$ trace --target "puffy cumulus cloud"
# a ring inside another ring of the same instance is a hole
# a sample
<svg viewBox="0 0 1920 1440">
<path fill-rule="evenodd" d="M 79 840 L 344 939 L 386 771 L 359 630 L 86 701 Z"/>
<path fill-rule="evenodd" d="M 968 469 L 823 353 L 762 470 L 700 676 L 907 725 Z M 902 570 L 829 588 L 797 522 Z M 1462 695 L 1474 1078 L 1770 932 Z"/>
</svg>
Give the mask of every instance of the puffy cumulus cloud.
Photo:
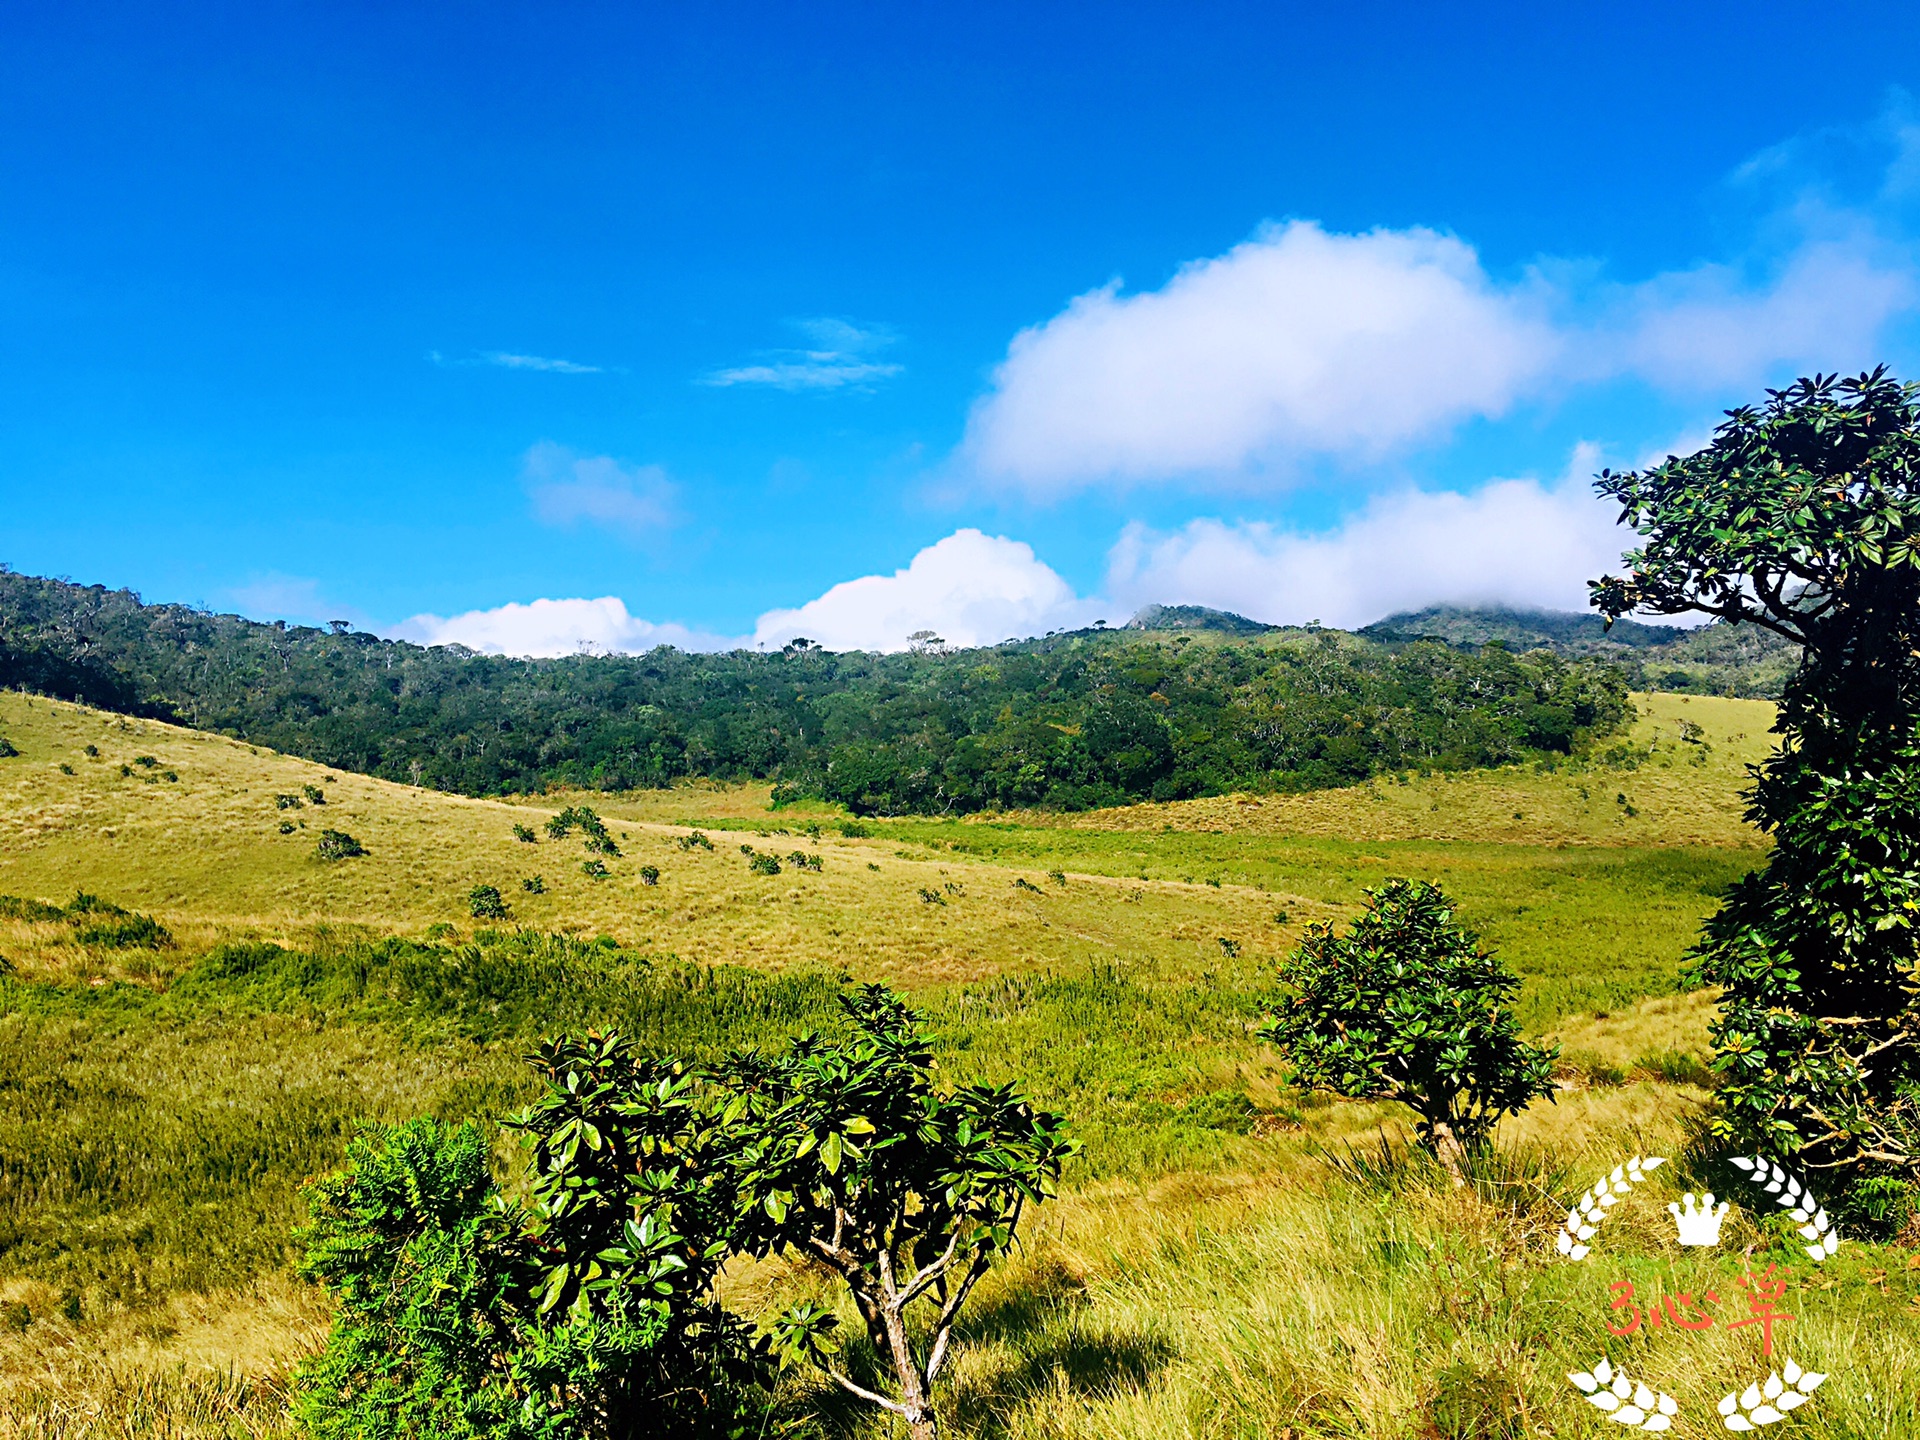
<svg viewBox="0 0 1920 1440">
<path fill-rule="evenodd" d="M 906 649 L 914 632 L 931 631 L 953 646 L 972 646 L 1087 624 L 1107 613 L 1099 603 L 1080 599 L 1062 577 L 1038 559 L 1030 545 L 965 528 L 918 552 L 908 566 L 889 575 L 869 575 L 837 584 L 820 597 L 797 608 L 770 611 L 759 618 L 755 642 L 774 646 L 801 635 L 834 650 L 896 651 Z"/>
<path fill-rule="evenodd" d="M 632 653 L 665 644 L 686 650 L 728 649 L 738 642 L 673 624 L 657 624 L 629 615 L 623 600 L 610 596 L 596 599 L 540 599 L 469 612 L 446 618 L 430 614 L 417 615 L 390 631 L 393 637 L 430 645 L 457 644 L 486 653 L 526 657 L 550 657 L 584 653 Z"/>
<path fill-rule="evenodd" d="M 1490 277 L 1469 245 L 1429 229 L 1334 235 L 1307 221 L 1269 228 L 1222 256 L 1187 265 L 1163 289 L 1124 296 L 1115 283 L 1076 298 L 1059 316 L 1015 336 L 987 394 L 975 404 L 958 457 L 962 473 L 1043 496 L 1086 485 L 1225 475 L 1282 478 L 1305 461 L 1368 462 L 1573 387 L 1632 377 L 1689 397 L 1747 387 L 1787 369 L 1851 369 L 1872 363 L 1888 323 L 1914 310 L 1920 289 L 1915 247 L 1881 233 L 1865 215 L 1807 207 L 1784 224 L 1794 235 L 1770 264 L 1696 266 L 1629 285 L 1598 283 L 1589 266 L 1547 265 L 1509 283 Z"/>
<path fill-rule="evenodd" d="M 561 527 L 587 523 L 621 532 L 629 538 L 645 538 L 676 523 L 675 487 L 661 466 L 629 466 L 609 456 L 582 457 L 550 441 L 533 445 L 524 458 L 523 479 L 537 517 L 542 523 Z"/>
<path fill-rule="evenodd" d="M 1560 341 L 1526 287 L 1496 287 L 1469 246 L 1426 228 L 1340 236 L 1303 221 L 1268 229 L 1223 256 L 1190 264 L 1161 290 L 1125 297 L 1114 283 L 1075 299 L 1060 316 L 1016 336 L 988 394 L 971 413 L 962 453 L 983 475 L 1047 491 L 1102 477 L 1141 479 L 1169 474 L 1236 469 L 1291 452 L 1370 456 L 1435 433 L 1469 415 L 1499 414 L 1553 365 Z"/>
<path fill-rule="evenodd" d="M 1130 526 L 1110 555 L 1109 592 L 1134 607 L 1150 603 L 1199 604 L 1232 611 L 1271 623 L 1321 622 L 1346 629 L 1364 625 L 1396 612 L 1442 603 L 1491 604 L 1586 610 L 1586 581 L 1614 569 L 1631 538 L 1616 525 L 1614 507 L 1596 498 L 1585 483 L 1570 478 L 1553 485 L 1525 479 L 1495 481 L 1470 494 L 1410 491 L 1378 497 L 1334 531 L 1312 535 L 1267 524 L 1198 519 L 1167 535 Z M 1594 456 L 1582 449 L 1573 469 L 1590 470 Z"/>
</svg>

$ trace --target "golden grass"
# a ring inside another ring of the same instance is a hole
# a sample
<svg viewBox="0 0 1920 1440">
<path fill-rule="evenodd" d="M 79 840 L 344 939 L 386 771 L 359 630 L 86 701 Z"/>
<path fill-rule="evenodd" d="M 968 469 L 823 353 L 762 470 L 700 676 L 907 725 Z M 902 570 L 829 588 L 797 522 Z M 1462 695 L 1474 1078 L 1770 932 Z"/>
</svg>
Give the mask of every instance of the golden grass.
<svg viewBox="0 0 1920 1440">
<path fill-rule="evenodd" d="M 1756 854 L 1760 839 L 1739 820 L 1742 767 L 1765 752 L 1772 708 L 1759 703 L 1648 695 L 1621 761 L 1370 784 L 1304 796 L 1240 796 L 1097 813 L 875 823 L 871 839 L 758 834 L 833 818 L 821 807 L 769 811 L 765 787 L 698 785 L 618 796 L 551 796 L 520 804 L 462 799 L 335 772 L 228 740 L 7 694 L 0 717 L 23 756 L 0 762 L 0 891 L 58 901 L 83 888 L 162 919 L 190 952 L 240 932 L 305 942 L 319 925 L 414 934 L 437 922 L 467 930 L 466 889 L 498 884 L 520 924 L 606 934 L 688 958 L 762 967 L 838 965 L 854 978 L 921 986 L 1112 960 L 1153 983 L 1205 984 L 1230 936 L 1254 958 L 1281 953 L 1303 923 L 1344 910 L 1360 882 L 1386 868 L 1459 880 L 1504 949 L 1602 968 L 1611 945 L 1668 956 L 1711 900 L 1705 889 L 1618 888 L 1637 852 Z M 1563 1015 L 1550 1027 L 1578 1062 L 1560 1094 L 1502 1127 L 1507 1173 L 1464 1193 L 1417 1172 L 1337 1175 L 1318 1153 L 1370 1148 L 1403 1122 L 1392 1106 L 1312 1100 L 1231 1142 L 1220 1170 L 1095 1181 L 1036 1214 L 1017 1256 L 982 1285 L 942 1403 L 953 1434 L 983 1440 L 1226 1440 L 1230 1437 L 1596 1435 L 1620 1432 L 1570 1393 L 1563 1374 L 1597 1355 L 1612 1270 L 1555 1262 L 1550 1239 L 1569 1196 L 1627 1153 L 1679 1153 L 1708 1099 L 1667 1061 L 1703 1052 L 1712 996 L 1662 996 Z M 0 1335 L 0 1435 L 220 1437 L 284 1433 L 278 1385 L 324 1323 L 318 1297 L 280 1274 L 248 1287 L 70 1325 L 45 1287 L 0 1281 L 0 1305 L 26 1303 L 39 1318 L 25 1333 Z M 1849 1246 L 1822 1290 L 1806 1290 L 1794 1354 L 1837 1378 L 1793 1427 L 1808 1436 L 1920 1436 L 1920 1307 L 1901 1255 Z M 0 951 L 31 973 L 164 982 L 171 958 L 78 948 L 65 926 L 0 924 Z M 599 809 L 625 851 L 607 882 L 586 879 L 578 841 L 520 844 L 510 832 L 570 802 Z M 1746 1354 L 1720 1336 L 1694 1348 L 1654 1350 L 1671 1389 L 1702 1419 Z M 1617 1231 L 1647 1284 L 1692 1273 L 1655 1222 L 1677 1175 Z M 804 1270 L 740 1266 L 726 1280 L 728 1303 L 756 1311 L 819 1286 Z M 740 846 L 821 854 L 824 872 L 749 876 Z M 372 854 L 329 865 L 311 857 L 322 824 L 354 833 Z M 834 1433 L 878 1438 L 887 1428 L 813 1393 Z M 1279 1110 L 1270 1066 L 1218 1077 Z M 320 784 L 327 804 L 277 811 L 273 796 Z M 146 753 L 178 781 L 118 773 Z M 692 825 L 710 826 L 714 852 L 678 847 Z M 1711 750 L 1680 739 L 1680 719 L 1700 724 Z M 527 896 L 519 878 L 539 873 L 550 892 Z M 641 864 L 660 866 L 658 888 L 640 883 Z M 155 1064 L 192 1064 L 185 1047 Z"/>
<path fill-rule="evenodd" d="M 0 892 L 59 902 L 82 888 L 157 917 L 185 941 L 238 931 L 291 941 L 317 924 L 413 934 L 439 922 L 470 930 L 466 892 L 479 883 L 499 887 L 516 923 L 543 930 L 614 934 L 624 943 L 693 959 L 777 969 L 854 964 L 862 977 L 906 987 L 1152 953 L 1165 959 L 1204 961 L 1224 933 L 1269 949 L 1332 906 L 1246 887 L 1134 881 L 1073 873 L 1060 885 L 1039 868 L 980 871 L 891 841 L 714 832 L 712 850 L 679 848 L 688 827 L 635 816 L 671 797 L 700 797 L 720 812 L 745 813 L 740 787 L 621 797 L 564 796 L 536 805 L 465 799 L 337 771 L 219 737 L 12 693 L 0 695 L 0 718 L 22 755 L 0 763 Z M 76 952 L 59 927 L 0 925 L 0 952 L 30 973 L 141 978 L 152 957 Z M 593 804 L 609 821 L 624 852 L 605 881 L 586 878 L 579 841 L 520 843 L 511 832 L 574 802 Z M 797 849 L 822 856 L 823 871 L 749 875 L 742 842 L 785 856 Z M 368 847 L 367 857 L 324 863 L 313 856 L 320 828 L 344 829 Z M 279 810 L 274 798 L 319 785 L 327 803 Z M 119 768 L 142 754 L 159 763 L 123 778 Z M 658 886 L 644 885 L 638 872 L 649 863 L 662 872 Z M 793 819 L 765 813 L 762 828 L 792 828 Z M 547 893 L 526 894 L 522 880 L 541 875 Z M 1276 900 L 1289 911 L 1289 924 L 1275 924 Z"/>
<path fill-rule="evenodd" d="M 1146 804 L 1079 816 L 1022 815 L 1026 823 L 1113 830 L 1205 830 L 1231 834 L 1314 836 L 1360 841 L 1432 840 L 1531 844 L 1756 846 L 1762 838 L 1745 823 L 1739 791 L 1746 781 L 1745 767 L 1769 753 L 1775 706 L 1765 701 L 1638 693 L 1632 697 L 1640 716 L 1623 740 L 1600 747 L 1602 754 L 1619 749 L 1623 762 L 1572 762 L 1547 771 L 1533 765 L 1458 774 L 1409 775 L 1406 784 L 1390 777 L 1346 788 L 1283 796 L 1238 795 L 1164 804 Z M 1683 720 L 1701 728 L 1696 741 L 1683 740 Z"/>
</svg>

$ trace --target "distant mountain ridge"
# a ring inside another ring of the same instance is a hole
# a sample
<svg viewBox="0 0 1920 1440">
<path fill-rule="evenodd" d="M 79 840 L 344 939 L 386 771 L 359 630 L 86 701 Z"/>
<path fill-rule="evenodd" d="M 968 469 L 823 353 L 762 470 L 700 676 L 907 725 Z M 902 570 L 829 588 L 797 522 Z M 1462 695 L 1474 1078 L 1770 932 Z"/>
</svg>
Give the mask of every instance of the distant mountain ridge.
<svg viewBox="0 0 1920 1440">
<path fill-rule="evenodd" d="M 1800 660 L 1800 648 L 1779 636 L 1751 625 L 1733 626 L 1718 622 L 1685 629 L 1621 619 L 1609 629 L 1598 614 L 1520 608 L 1439 606 L 1391 615 L 1355 633 L 1391 647 L 1431 639 L 1465 649 L 1497 643 L 1516 651 L 1544 649 L 1568 659 L 1600 659 L 1619 665 L 1634 688 L 1772 699 L 1779 697 L 1787 677 Z"/>
<path fill-rule="evenodd" d="M 1263 634 L 1284 628 L 1256 621 L 1235 613 L 1196 605 L 1155 605 L 1144 607 L 1124 626 L 1126 630 L 1157 632 L 1184 631 L 1205 631 L 1240 636 Z"/>
</svg>

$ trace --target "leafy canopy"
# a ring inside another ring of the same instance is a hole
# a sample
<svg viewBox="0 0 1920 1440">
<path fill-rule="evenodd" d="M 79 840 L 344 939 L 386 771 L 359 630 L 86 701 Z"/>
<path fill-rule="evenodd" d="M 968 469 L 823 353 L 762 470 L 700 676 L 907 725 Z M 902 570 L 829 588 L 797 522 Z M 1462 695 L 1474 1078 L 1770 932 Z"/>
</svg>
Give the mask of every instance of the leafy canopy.
<svg viewBox="0 0 1920 1440">
<path fill-rule="evenodd" d="M 946 1361 L 955 1320 L 977 1280 L 1011 1247 L 1024 1208 L 1050 1196 L 1063 1164 L 1075 1148 L 1061 1117 L 1033 1108 L 1011 1087 L 935 1087 L 931 1051 L 912 1011 L 881 986 L 868 986 L 842 1001 L 853 1035 L 842 1045 L 804 1034 L 783 1057 L 737 1054 L 721 1068 L 721 1082 L 735 1094 L 726 1112 L 740 1138 L 735 1164 L 741 1206 L 740 1243 L 757 1256 L 790 1249 L 825 1265 L 846 1282 L 880 1364 L 892 1373 L 895 1394 L 886 1396 L 856 1382 L 832 1359 L 839 1349 L 833 1314 L 813 1304 L 794 1307 L 776 1321 L 772 1337 L 784 1364 L 811 1359 L 847 1391 L 902 1417 L 915 1438 L 936 1434 L 930 1392 Z M 910 1330 L 908 1308 L 924 1298 L 932 1314 Z"/>
<path fill-rule="evenodd" d="M 1693 952 L 1696 979 L 1725 987 L 1715 1034 L 1721 1103 L 1714 1124 L 1720 1134 L 1849 1175 L 1860 1211 L 1920 1171 L 1920 1011 L 1916 1011 L 1916 916 L 1920 914 L 1920 387 L 1898 383 L 1882 368 L 1849 380 L 1817 375 L 1770 394 L 1765 405 L 1732 410 L 1707 448 L 1644 472 L 1601 475 L 1599 484 L 1645 541 L 1625 556 L 1628 574 L 1593 582 L 1593 602 L 1606 614 L 1699 612 L 1776 631 L 1805 647 L 1779 711 L 1780 747 L 1756 773 L 1748 814 L 1775 842 L 1766 867 L 1739 882 Z"/>
<path fill-rule="evenodd" d="M 1482 1143 L 1498 1120 L 1553 1092 L 1552 1066 L 1558 1052 L 1526 1043 L 1509 1008 L 1519 982 L 1471 933 L 1455 923 L 1452 903 L 1438 886 L 1397 878 L 1368 893 L 1369 904 L 1343 937 L 1329 921 L 1311 926 L 1279 971 L 1289 994 L 1261 1031 L 1284 1052 L 1302 1085 L 1354 1098 L 1397 1100 L 1417 1112 L 1421 1142 L 1456 1167 L 1462 1152 Z"/>
</svg>

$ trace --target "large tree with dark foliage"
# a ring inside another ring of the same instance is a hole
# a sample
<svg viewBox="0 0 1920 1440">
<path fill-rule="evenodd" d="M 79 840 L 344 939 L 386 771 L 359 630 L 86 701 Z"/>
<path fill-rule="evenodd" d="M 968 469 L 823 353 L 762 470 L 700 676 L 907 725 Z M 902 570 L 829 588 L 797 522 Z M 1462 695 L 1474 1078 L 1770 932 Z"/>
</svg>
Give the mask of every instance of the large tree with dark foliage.
<svg viewBox="0 0 1920 1440">
<path fill-rule="evenodd" d="M 1594 582 L 1593 602 L 1605 615 L 1701 613 L 1774 631 L 1805 647 L 1779 713 L 1780 746 L 1756 775 L 1748 813 L 1775 841 L 1768 864 L 1739 883 L 1695 950 L 1697 976 L 1725 989 L 1715 1033 L 1722 1085 L 1716 1126 L 1722 1134 L 1845 1176 L 1857 1214 L 1900 1208 L 1920 1161 L 1920 1005 L 1916 1004 L 1916 921 L 1920 919 L 1920 387 L 1897 382 L 1882 369 L 1846 381 L 1819 375 L 1770 394 L 1766 404 L 1733 410 L 1706 449 L 1642 472 L 1604 473 L 1597 484 L 1646 542 L 1625 556 L 1628 574 Z"/>
</svg>

